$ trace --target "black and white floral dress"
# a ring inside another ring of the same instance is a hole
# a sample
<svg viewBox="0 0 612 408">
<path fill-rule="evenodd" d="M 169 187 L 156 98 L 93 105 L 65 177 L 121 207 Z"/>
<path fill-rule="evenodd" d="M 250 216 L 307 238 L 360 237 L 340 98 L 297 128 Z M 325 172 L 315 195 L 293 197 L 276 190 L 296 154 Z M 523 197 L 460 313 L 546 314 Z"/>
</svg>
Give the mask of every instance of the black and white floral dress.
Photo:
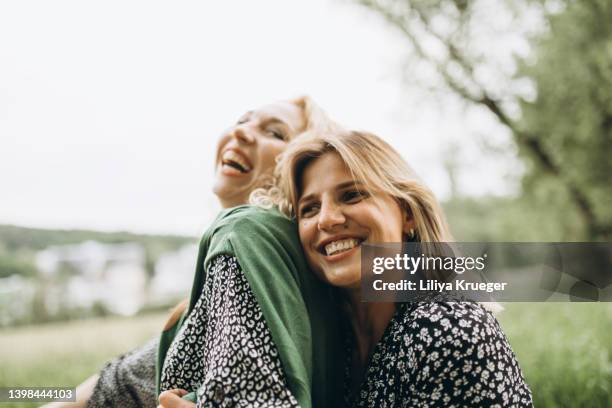
<svg viewBox="0 0 612 408">
<path fill-rule="evenodd" d="M 349 377 L 350 357 L 352 353 L 352 342 L 348 339 L 345 391 L 345 403 L 348 407 L 533 407 L 531 394 L 512 350 L 497 320 L 479 304 L 467 302 L 417 302 L 400 304 L 371 357 L 358 395 L 351 395 Z"/>
<path fill-rule="evenodd" d="M 277 349 L 258 303 L 235 257 L 222 255 L 215 258 L 210 265 L 202 294 L 168 350 L 162 372 L 161 390 L 177 388 L 197 391 L 198 407 L 298 407 L 297 401 L 288 388 Z"/>
</svg>

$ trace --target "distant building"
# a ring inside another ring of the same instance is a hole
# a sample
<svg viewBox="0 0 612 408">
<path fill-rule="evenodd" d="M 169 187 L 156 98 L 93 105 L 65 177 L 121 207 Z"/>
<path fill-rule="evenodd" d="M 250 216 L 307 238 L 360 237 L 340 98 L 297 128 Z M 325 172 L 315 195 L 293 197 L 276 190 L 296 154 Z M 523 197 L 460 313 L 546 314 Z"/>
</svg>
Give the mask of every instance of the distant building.
<svg viewBox="0 0 612 408">
<path fill-rule="evenodd" d="M 189 296 L 192 283 L 197 259 L 198 248 L 198 244 L 188 244 L 175 251 L 167 252 L 160 256 L 155 266 L 155 273 L 149 288 L 150 304 L 163 304 L 185 298 Z"/>
<path fill-rule="evenodd" d="M 145 303 L 147 274 L 145 268 L 145 252 L 143 247 L 137 243 L 106 244 L 93 241 L 88 241 L 79 244 L 48 247 L 36 254 L 36 264 L 41 274 L 51 281 L 60 283 L 49 291 L 46 301 L 48 310 L 52 313 L 61 307 L 74 308 L 89 308 L 98 302 L 113 314 L 132 315 L 138 312 Z"/>
<path fill-rule="evenodd" d="M 32 305 L 36 290 L 35 284 L 31 278 L 28 279 L 18 275 L 13 275 L 5 278 L 0 278 L 0 327 L 9 325 L 16 321 L 26 319 L 32 312 Z"/>
</svg>

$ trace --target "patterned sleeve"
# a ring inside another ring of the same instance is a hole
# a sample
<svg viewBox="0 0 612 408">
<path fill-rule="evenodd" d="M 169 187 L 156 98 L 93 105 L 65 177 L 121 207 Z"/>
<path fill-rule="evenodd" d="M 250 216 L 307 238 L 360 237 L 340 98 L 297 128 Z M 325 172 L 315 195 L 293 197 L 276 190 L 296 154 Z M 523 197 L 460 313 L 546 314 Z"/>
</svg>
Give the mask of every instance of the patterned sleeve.
<svg viewBox="0 0 612 408">
<path fill-rule="evenodd" d="M 136 349 L 111 361 L 101 370 L 99 379 L 87 404 L 87 408 L 117 407 L 132 408 L 139 408 L 156 407 L 155 368 L 156 354 L 159 342 L 157 338 Z"/>
<path fill-rule="evenodd" d="M 437 302 L 417 308 L 407 323 L 414 334 L 414 349 L 411 389 L 410 395 L 415 396 L 410 406 L 446 406 L 533 407 L 531 395 L 515 356 L 497 320 L 480 305 L 466 302 L 455 303 Z"/>
<path fill-rule="evenodd" d="M 235 257 L 223 255 L 214 258 L 209 268 L 202 294 L 170 347 L 163 367 L 161 389 L 180 388 L 197 391 L 197 407 L 222 407 L 247 406 L 270 407 L 298 407 L 297 401 L 288 389 L 278 352 L 257 301 Z"/>
</svg>

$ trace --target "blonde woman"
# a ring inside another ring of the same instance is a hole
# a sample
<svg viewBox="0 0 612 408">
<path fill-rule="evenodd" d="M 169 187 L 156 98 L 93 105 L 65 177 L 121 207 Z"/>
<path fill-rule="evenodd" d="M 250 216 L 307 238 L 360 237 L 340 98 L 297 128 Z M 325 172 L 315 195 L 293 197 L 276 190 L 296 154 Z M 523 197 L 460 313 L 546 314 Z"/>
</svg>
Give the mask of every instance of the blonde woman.
<svg viewBox="0 0 612 408">
<path fill-rule="evenodd" d="M 159 389 L 162 393 L 159 400 L 163 407 L 195 406 L 183 397 L 187 396 L 199 406 L 219 405 L 304 406 L 326 406 L 333 381 L 329 381 L 325 349 L 329 340 L 325 308 L 328 300 L 305 268 L 293 224 L 277 214 L 239 206 L 246 203 L 251 191 L 269 182 L 277 157 L 286 147 L 289 141 L 306 130 L 330 128 L 334 126 L 321 109 L 307 96 L 264 106 L 246 113 L 221 136 L 217 145 L 214 191 L 225 210 L 215 221 L 203 238 L 189 308 L 178 308 L 167 324 L 161 341 L 154 341 L 110 362 L 102 371 L 79 387 L 76 403 L 55 403 L 51 407 L 155 407 L 159 403 L 156 388 L 156 357 Z M 277 260 L 274 271 L 264 262 L 253 265 L 251 249 L 261 247 L 265 261 Z M 269 305 L 274 298 L 282 300 L 277 310 Z M 280 286 L 265 278 L 275 274 L 274 278 L 285 285 Z M 265 257 L 269 248 L 281 248 Z M 278 261 L 278 251 L 286 257 Z"/>
<path fill-rule="evenodd" d="M 361 301 L 361 269 L 360 246 L 364 243 L 386 243 L 419 240 L 423 242 L 444 242 L 452 239 L 440 206 L 431 191 L 422 184 L 399 154 L 380 138 L 364 132 L 315 132 L 309 137 L 304 136 L 292 143 L 281 157 L 277 170 L 279 187 L 270 194 L 285 212 L 297 219 L 300 241 L 310 267 L 315 275 L 323 281 L 338 288 L 344 301 L 348 338 L 344 394 L 346 407 L 445 406 L 501 406 L 532 407 L 531 394 L 510 345 L 493 315 L 480 304 L 441 301 L 402 303 L 365 303 Z"/>
<path fill-rule="evenodd" d="M 309 273 L 298 239 L 295 224 L 277 211 L 248 206 L 238 206 L 223 211 L 201 238 L 194 280 L 188 306 L 184 313 L 176 313 L 166 325 L 162 334 L 158 355 L 159 403 L 165 408 L 194 406 L 187 398 L 198 407 L 210 406 L 317 407 L 333 406 L 339 390 L 335 385 L 337 375 L 334 357 L 337 353 L 334 306 L 329 291 Z M 285 149 L 289 140 L 305 130 L 330 131 L 336 126 L 308 99 L 297 102 L 299 112 L 305 117 L 302 123 L 291 126 L 281 117 L 259 112 L 248 112 L 221 140 L 217 155 L 218 183 L 215 187 L 216 194 L 227 193 L 221 200 L 225 206 L 235 206 L 245 201 L 252 190 L 266 181 L 278 154 Z M 258 166 L 262 167 L 259 178 L 246 177 Z"/>
</svg>

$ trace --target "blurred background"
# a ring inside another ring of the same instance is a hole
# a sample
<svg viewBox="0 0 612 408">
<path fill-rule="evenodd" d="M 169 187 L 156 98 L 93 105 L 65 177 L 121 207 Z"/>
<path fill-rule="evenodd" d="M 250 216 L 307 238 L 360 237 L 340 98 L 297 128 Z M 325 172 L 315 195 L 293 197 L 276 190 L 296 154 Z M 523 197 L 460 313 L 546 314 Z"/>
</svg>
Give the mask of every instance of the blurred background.
<svg viewBox="0 0 612 408">
<path fill-rule="evenodd" d="M 442 201 L 458 241 L 609 241 L 612 228 L 612 4 L 607 0 L 376 0 L 277 0 L 206 2 L 115 1 L 99 2 L 25 0 L 0 3 L 0 386 L 73 386 L 101 368 L 104 362 L 156 335 L 163 323 L 167 308 L 188 295 L 195 263 L 197 239 L 220 209 L 211 191 L 215 139 L 246 110 L 279 99 L 308 93 L 342 124 L 375 132 L 397 148 Z M 499 317 L 532 389 L 536 406 L 612 406 L 612 309 L 609 304 L 559 304 L 509 304 Z"/>
</svg>

